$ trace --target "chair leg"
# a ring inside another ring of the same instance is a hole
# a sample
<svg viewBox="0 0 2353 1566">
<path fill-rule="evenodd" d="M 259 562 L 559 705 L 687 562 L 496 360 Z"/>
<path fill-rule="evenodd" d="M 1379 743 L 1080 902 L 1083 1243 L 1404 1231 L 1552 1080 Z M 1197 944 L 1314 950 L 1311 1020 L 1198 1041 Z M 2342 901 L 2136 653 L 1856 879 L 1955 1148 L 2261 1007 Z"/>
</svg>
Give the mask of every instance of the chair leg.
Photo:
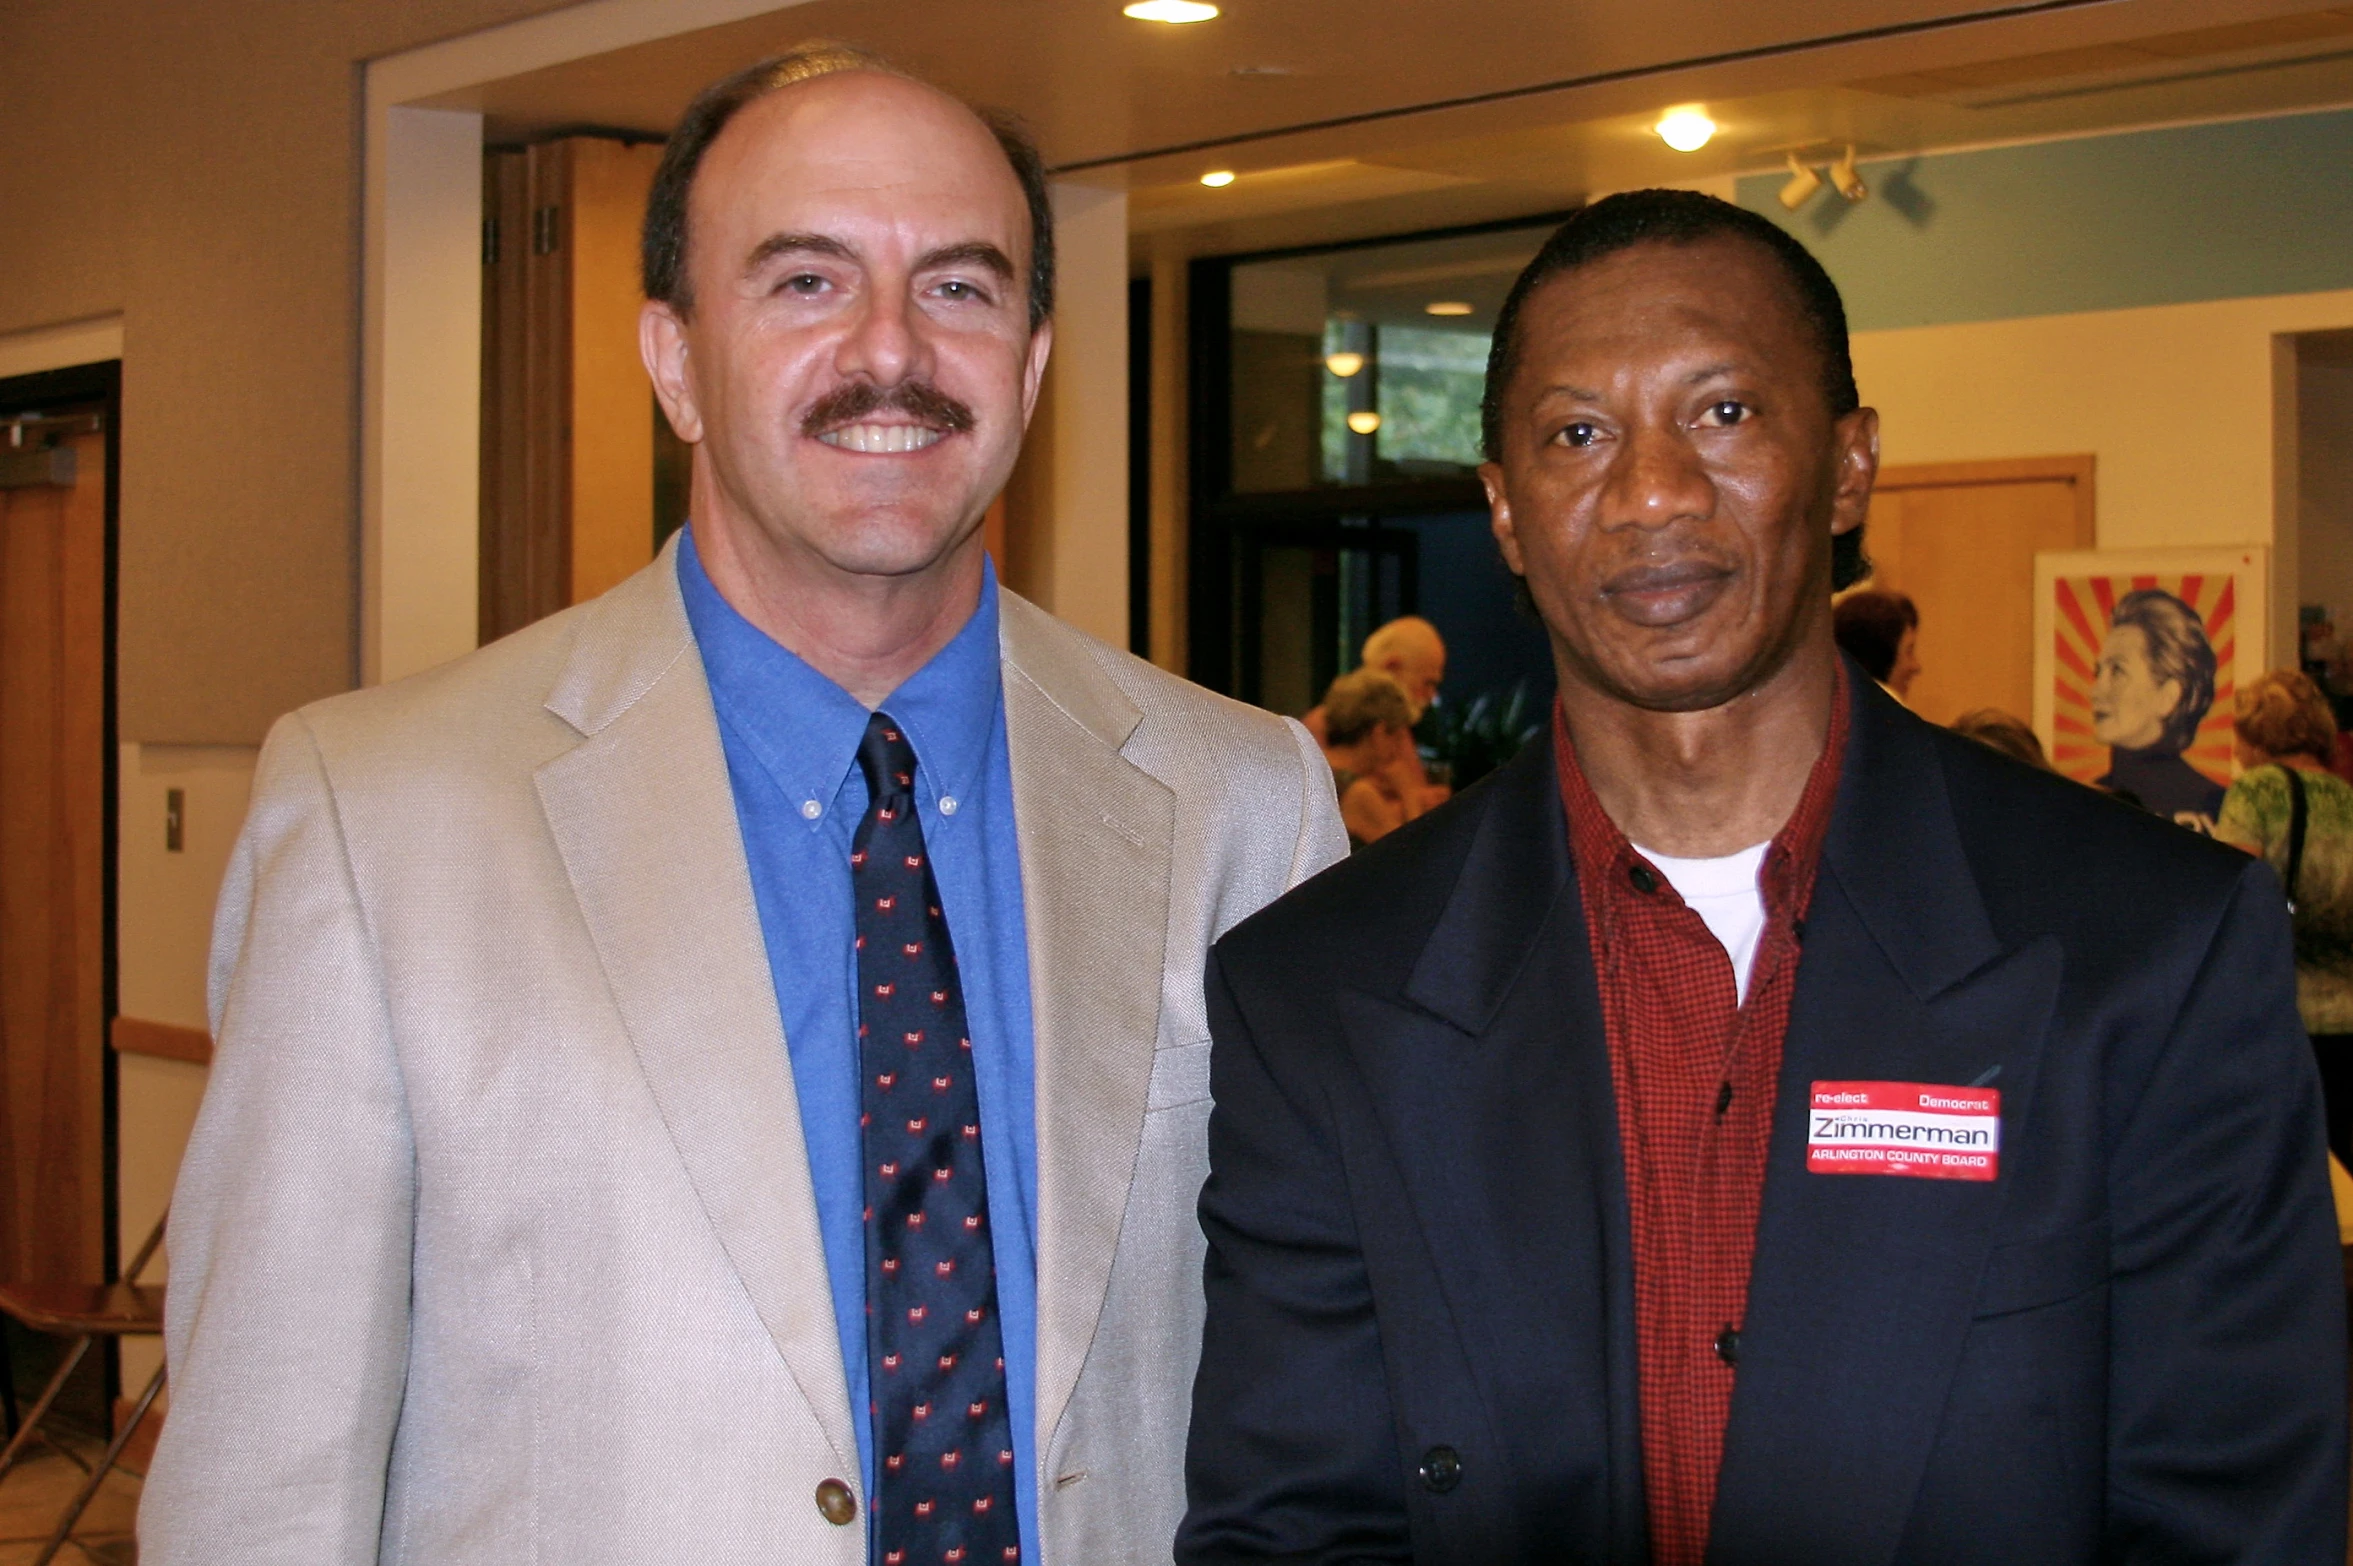
<svg viewBox="0 0 2353 1566">
<path fill-rule="evenodd" d="M 5 1476 L 39 1432 L 42 1423 L 73 1372 L 78 1366 L 94 1339 L 86 1335 L 75 1340 L 73 1346 L 4 1450 L 0 1450 L 0 1478 Z"/>
<path fill-rule="evenodd" d="M 70 1536 L 73 1528 L 99 1488 L 106 1474 L 112 1470 L 124 1448 L 143 1422 L 164 1384 L 167 1367 L 159 1365 L 147 1384 L 131 1416 L 117 1433 L 58 1523 L 54 1532 L 31 1566 L 48 1566 Z"/>
</svg>

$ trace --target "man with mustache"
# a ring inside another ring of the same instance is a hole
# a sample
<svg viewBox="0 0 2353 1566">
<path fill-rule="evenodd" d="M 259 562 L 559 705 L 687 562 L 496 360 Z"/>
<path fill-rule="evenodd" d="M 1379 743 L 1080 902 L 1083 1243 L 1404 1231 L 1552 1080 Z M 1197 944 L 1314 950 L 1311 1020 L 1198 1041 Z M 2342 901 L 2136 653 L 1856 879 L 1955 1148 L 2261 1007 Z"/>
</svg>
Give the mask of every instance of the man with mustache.
<svg viewBox="0 0 2353 1566">
<path fill-rule="evenodd" d="M 1303 729 L 1199 690 L 1067 628 L 996 584 L 979 528 L 1014 462 L 1051 345 L 1052 232 L 1040 157 L 1018 133 L 854 50 L 813 45 L 716 83 L 687 110 L 658 175 L 645 226 L 644 357 L 666 414 L 694 451 L 691 528 L 648 569 L 605 596 L 415 680 L 318 704 L 282 721 L 266 750 L 217 929 L 214 1073 L 175 1199 L 169 1336 L 175 1399 L 142 1512 L 149 1563 L 884 1563 L 1165 1563 L 1180 1512 L 1185 1403 L 1198 1346 L 1208 1043 L 1200 974 L 1211 938 L 1344 852 L 1326 765 Z"/>
<path fill-rule="evenodd" d="M 1650 191 L 1606 198 L 1565 223 L 1521 276 L 1500 315 L 1487 382 L 1485 479 L 1496 537 L 1549 629 L 1561 693 L 1551 733 L 1491 779 L 1243 924 L 1213 952 L 1209 1316 L 1190 1447 L 1180 1562 L 1645 1563 L 1661 1566 L 2089 1566 L 2090 1562 L 2340 1562 L 2346 1553 L 2345 1307 L 2312 1064 L 2297 1023 L 2288 925 L 2277 881 L 2209 843 L 1914 718 L 1834 650 L 1831 589 L 1854 576 L 1877 457 L 1876 415 L 1858 404 L 1838 293 L 1804 247 L 1765 219 L 1693 192 Z"/>
</svg>

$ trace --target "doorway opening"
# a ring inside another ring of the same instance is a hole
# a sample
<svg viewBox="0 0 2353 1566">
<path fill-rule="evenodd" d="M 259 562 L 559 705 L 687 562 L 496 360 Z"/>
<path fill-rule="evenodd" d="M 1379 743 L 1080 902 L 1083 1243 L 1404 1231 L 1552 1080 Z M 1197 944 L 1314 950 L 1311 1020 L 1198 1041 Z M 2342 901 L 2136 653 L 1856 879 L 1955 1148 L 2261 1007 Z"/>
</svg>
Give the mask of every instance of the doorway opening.
<svg viewBox="0 0 2353 1566">
<path fill-rule="evenodd" d="M 0 1276 L 81 1284 L 112 1281 L 116 1256 L 116 1075 L 105 1032 L 116 1007 L 115 688 L 116 522 L 120 361 L 0 380 Z M 69 1390 L 68 1418 L 106 1432 L 116 1366 L 109 1353 Z M 12 1333 L 7 1364 L 18 1387 L 40 1385 L 51 1343 Z"/>
</svg>

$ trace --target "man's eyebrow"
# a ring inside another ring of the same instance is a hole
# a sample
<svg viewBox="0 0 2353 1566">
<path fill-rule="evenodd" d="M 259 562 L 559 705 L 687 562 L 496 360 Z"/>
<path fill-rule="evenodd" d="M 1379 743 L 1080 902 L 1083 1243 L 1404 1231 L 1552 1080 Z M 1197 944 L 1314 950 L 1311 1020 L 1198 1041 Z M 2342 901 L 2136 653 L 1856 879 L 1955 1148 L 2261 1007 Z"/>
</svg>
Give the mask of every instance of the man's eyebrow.
<svg viewBox="0 0 2353 1566">
<path fill-rule="evenodd" d="M 1699 385 L 1711 380 L 1737 374 L 1741 368 L 1733 362 L 1727 361 L 1700 368 L 1687 375 L 1685 385 Z"/>
<path fill-rule="evenodd" d="M 1565 384 L 1554 384 L 1543 389 L 1538 398 L 1565 397 L 1573 401 L 1592 402 L 1601 400 L 1601 393 L 1586 388 Z"/>
<path fill-rule="evenodd" d="M 744 270 L 748 277 L 779 256 L 798 253 L 826 256 L 842 260 L 856 260 L 855 254 L 849 245 L 831 236 L 812 233 L 777 233 L 769 236 L 754 247 L 747 258 Z"/>
<path fill-rule="evenodd" d="M 1016 274 L 1012 261 L 999 247 L 984 241 L 970 241 L 934 249 L 922 255 L 915 264 L 915 271 L 926 272 L 963 265 L 976 265 L 991 272 L 1004 281 L 1011 282 Z"/>
</svg>

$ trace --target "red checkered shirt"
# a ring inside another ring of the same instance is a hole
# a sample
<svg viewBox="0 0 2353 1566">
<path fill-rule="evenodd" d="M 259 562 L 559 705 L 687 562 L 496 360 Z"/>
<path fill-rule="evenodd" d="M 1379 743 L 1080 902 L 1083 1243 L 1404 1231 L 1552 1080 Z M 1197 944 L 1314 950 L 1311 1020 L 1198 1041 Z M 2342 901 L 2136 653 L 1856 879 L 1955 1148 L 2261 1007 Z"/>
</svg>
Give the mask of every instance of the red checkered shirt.
<svg viewBox="0 0 2353 1566">
<path fill-rule="evenodd" d="M 1734 1383 L 1738 1325 L 1743 1321 L 1782 1053 L 1798 964 L 1799 940 L 1831 811 L 1846 737 L 1847 693 L 1842 669 L 1828 739 L 1793 814 L 1770 845 L 1758 874 L 1767 916 L 1743 1005 L 1726 951 L 1699 917 L 1608 817 L 1584 778 L 1557 705 L 1553 740 L 1602 1005 L 1629 1197 L 1634 1262 L 1640 1426 L 1652 1558 L 1656 1566 L 1697 1566 L 1704 1556 Z"/>
</svg>

